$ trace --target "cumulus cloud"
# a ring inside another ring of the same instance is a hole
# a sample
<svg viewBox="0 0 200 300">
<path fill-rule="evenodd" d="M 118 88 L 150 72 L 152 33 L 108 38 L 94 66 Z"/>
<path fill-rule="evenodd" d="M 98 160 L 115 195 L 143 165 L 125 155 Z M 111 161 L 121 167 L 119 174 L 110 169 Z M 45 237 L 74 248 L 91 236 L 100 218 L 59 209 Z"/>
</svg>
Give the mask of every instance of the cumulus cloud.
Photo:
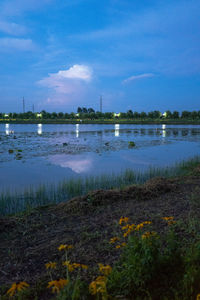
<svg viewBox="0 0 200 300">
<path fill-rule="evenodd" d="M 31 39 L 27 39 L 13 38 L 0 38 L 0 51 L 9 50 L 29 51 L 35 50 L 34 49 L 35 47 Z"/>
<path fill-rule="evenodd" d="M 61 70 L 56 73 L 50 74 L 49 75 L 49 76 L 44 78 L 38 82 L 39 85 L 52 89 L 58 93 L 61 94 L 72 94 L 77 93 L 80 88 L 84 85 L 82 84 L 89 83 L 92 79 L 92 71 L 88 66 L 84 65 L 75 65 L 66 70 Z"/>
<path fill-rule="evenodd" d="M 138 75 L 133 75 L 133 76 L 126 78 L 128 79 L 123 80 L 122 84 L 123 83 L 128 83 L 132 81 L 138 80 L 139 79 L 150 78 L 156 76 L 152 73 L 146 73 Z"/>
</svg>

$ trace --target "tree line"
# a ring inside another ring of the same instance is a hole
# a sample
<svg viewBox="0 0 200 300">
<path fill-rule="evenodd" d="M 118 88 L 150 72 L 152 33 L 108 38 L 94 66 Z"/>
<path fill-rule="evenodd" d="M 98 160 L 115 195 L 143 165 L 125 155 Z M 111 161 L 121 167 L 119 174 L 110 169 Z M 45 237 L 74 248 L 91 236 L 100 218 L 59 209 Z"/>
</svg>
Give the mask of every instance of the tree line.
<svg viewBox="0 0 200 300">
<path fill-rule="evenodd" d="M 142 120 L 149 119 L 188 119 L 193 120 L 200 119 L 200 111 L 182 111 L 180 114 L 177 110 L 172 112 L 169 110 L 163 113 L 157 110 L 152 111 L 148 112 L 138 112 L 130 110 L 126 112 L 115 113 L 111 112 L 104 112 L 96 111 L 92 108 L 78 107 L 77 113 L 71 112 L 72 113 L 57 112 L 59 113 L 54 112 L 50 113 L 44 110 L 39 113 L 34 113 L 30 111 L 23 113 L 10 113 L 8 114 L 0 113 L 0 119 L 22 119 L 20 120 L 27 119 L 43 119 L 47 120 L 54 119 L 89 119 L 93 120 L 98 119 L 142 119 Z"/>
</svg>

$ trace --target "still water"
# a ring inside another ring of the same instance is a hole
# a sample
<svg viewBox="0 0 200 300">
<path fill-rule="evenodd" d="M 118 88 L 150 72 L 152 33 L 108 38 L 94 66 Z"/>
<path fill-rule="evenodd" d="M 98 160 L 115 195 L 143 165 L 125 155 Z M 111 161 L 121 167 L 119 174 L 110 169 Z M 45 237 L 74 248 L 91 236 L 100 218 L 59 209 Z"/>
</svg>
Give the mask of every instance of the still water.
<svg viewBox="0 0 200 300">
<path fill-rule="evenodd" d="M 125 124 L 121 125 L 117 124 L 113 125 L 80 124 L 72 125 L 52 125 L 32 124 L 28 125 L 10 124 L 0 124 L 0 191 L 9 189 L 12 190 L 22 190 L 31 185 L 35 186 L 44 183 L 58 182 L 64 179 L 75 178 L 81 176 L 86 176 L 113 173 L 119 173 L 128 168 L 136 170 L 144 170 L 152 166 L 158 167 L 162 166 L 171 165 L 176 162 L 200 154 L 200 125 L 135 125 Z M 131 148 L 128 141 L 134 141 L 136 146 Z"/>
</svg>

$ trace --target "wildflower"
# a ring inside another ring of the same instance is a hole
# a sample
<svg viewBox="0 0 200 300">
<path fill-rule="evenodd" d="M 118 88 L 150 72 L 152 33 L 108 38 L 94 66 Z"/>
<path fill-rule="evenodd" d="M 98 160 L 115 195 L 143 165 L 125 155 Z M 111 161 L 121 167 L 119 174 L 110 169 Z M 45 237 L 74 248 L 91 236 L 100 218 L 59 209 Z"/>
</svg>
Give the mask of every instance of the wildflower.
<svg viewBox="0 0 200 300">
<path fill-rule="evenodd" d="M 98 276 L 95 281 L 91 282 L 89 286 L 89 290 L 92 295 L 94 295 L 98 293 L 105 294 L 106 292 L 106 284 L 107 278 L 104 276 Z"/>
<path fill-rule="evenodd" d="M 116 249 L 120 249 L 121 247 L 125 247 L 126 245 L 126 243 L 124 241 L 122 244 L 118 245 L 116 245 Z"/>
<path fill-rule="evenodd" d="M 11 298 L 17 291 L 19 292 L 23 290 L 24 290 L 29 287 L 29 284 L 25 282 L 23 282 L 15 283 L 17 282 L 13 283 L 11 287 L 7 292 L 7 293 Z"/>
<path fill-rule="evenodd" d="M 150 232 L 146 232 L 142 235 L 142 239 L 144 239 L 148 238 L 152 236 L 155 236 L 156 234 L 156 232 L 152 232 L 154 231 Z"/>
<path fill-rule="evenodd" d="M 57 264 L 56 262 L 51 262 L 50 260 L 50 262 L 45 264 L 47 270 L 48 269 L 55 269 Z"/>
<path fill-rule="evenodd" d="M 198 294 L 196 300 L 200 300 L 200 294 Z"/>
<path fill-rule="evenodd" d="M 102 274 L 107 276 L 111 273 L 112 269 L 112 267 L 108 265 L 104 266 L 104 265 L 100 263 L 99 265 L 99 269 Z"/>
<path fill-rule="evenodd" d="M 65 279 L 58 279 L 60 280 L 56 280 L 48 282 L 48 284 L 47 288 L 52 288 L 52 292 L 55 293 L 55 292 L 59 293 L 61 289 L 65 288 L 63 287 L 67 285 L 69 281 Z"/>
<path fill-rule="evenodd" d="M 171 225 L 176 223 L 176 221 L 170 220 L 169 222 L 168 220 L 168 225 Z"/>
<path fill-rule="evenodd" d="M 126 245 L 126 243 L 124 242 L 120 245 L 123 247 L 127 246 Z"/>
<path fill-rule="evenodd" d="M 83 264 L 81 264 L 81 268 L 84 269 L 88 269 L 88 266 Z"/>
<path fill-rule="evenodd" d="M 71 245 L 61 244 L 58 248 L 59 251 L 72 249 L 74 247 Z"/>
<path fill-rule="evenodd" d="M 67 267 L 69 272 L 70 272 L 74 271 L 75 267 L 74 268 L 73 264 L 70 264 L 70 261 L 66 261 L 62 263 L 64 267 L 65 265 Z"/>
<path fill-rule="evenodd" d="M 119 225 L 122 225 L 122 223 L 126 223 L 130 220 L 129 219 L 128 217 L 123 217 L 125 218 L 121 217 L 119 221 Z"/>
<path fill-rule="evenodd" d="M 121 248 L 121 245 L 116 245 L 116 249 L 117 249 Z"/>
<path fill-rule="evenodd" d="M 110 239 L 110 243 L 114 243 L 120 239 L 118 237 L 114 237 Z"/>
<path fill-rule="evenodd" d="M 152 224 L 152 222 L 150 221 L 147 221 L 143 222 L 143 224 Z"/>
<path fill-rule="evenodd" d="M 123 234 L 123 237 L 125 237 L 131 233 L 131 230 L 129 230 Z"/>
<path fill-rule="evenodd" d="M 174 217 L 170 216 L 172 217 L 162 217 L 162 219 L 166 221 L 170 221 L 174 219 Z"/>
</svg>

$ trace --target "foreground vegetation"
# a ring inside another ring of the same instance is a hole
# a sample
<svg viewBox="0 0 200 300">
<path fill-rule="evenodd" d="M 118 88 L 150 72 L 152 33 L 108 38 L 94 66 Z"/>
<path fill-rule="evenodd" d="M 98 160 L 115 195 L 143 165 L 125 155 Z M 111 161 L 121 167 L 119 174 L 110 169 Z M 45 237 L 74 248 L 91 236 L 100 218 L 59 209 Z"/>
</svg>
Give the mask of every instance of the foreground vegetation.
<svg viewBox="0 0 200 300">
<path fill-rule="evenodd" d="M 200 226 L 199 222 L 200 212 L 200 165 L 196 159 L 182 165 L 182 174 L 174 178 L 158 178 L 152 179 L 143 185 L 133 185 L 120 190 L 96 191 L 70 201 L 47 207 L 43 207 L 15 216 L 0 218 L 0 238 L 2 243 L 0 249 L 0 294 L 2 300 L 13 299 L 25 300 L 30 299 L 143 299 L 187 300 L 200 298 Z"/>
<path fill-rule="evenodd" d="M 98 176 L 82 177 L 75 179 L 64 180 L 57 185 L 52 184 L 46 185 L 42 185 L 35 189 L 31 187 L 25 190 L 22 194 L 6 191 L 0 195 L 0 216 L 18 213 L 24 211 L 29 211 L 34 208 L 40 206 L 59 203 L 63 201 L 66 201 L 74 197 L 85 195 L 89 192 L 100 189 L 107 190 L 117 188 L 123 189 L 126 186 L 133 184 L 142 184 L 148 180 L 157 176 L 170 177 L 183 175 L 187 170 L 200 162 L 200 157 L 195 157 L 186 161 L 182 161 L 170 167 L 158 168 L 150 168 L 143 172 L 135 171 L 128 169 L 117 176 L 116 174 Z"/>
</svg>

